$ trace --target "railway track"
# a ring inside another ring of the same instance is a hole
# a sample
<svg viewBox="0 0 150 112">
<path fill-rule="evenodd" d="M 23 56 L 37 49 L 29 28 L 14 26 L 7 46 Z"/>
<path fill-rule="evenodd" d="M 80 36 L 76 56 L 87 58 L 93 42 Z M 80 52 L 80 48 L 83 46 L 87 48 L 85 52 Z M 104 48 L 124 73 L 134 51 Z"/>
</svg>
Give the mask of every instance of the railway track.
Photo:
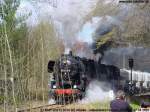
<svg viewBox="0 0 150 112">
<path fill-rule="evenodd" d="M 17 111 L 15 112 L 98 112 L 103 111 L 101 112 L 110 111 L 109 109 L 88 109 L 84 108 L 86 109 L 82 108 L 81 109 L 79 108 L 80 109 L 76 108 L 68 108 L 66 107 L 70 104 L 63 105 L 53 104 L 47 104 L 49 105 L 44 105 L 33 107 L 21 109 L 17 109 Z M 135 100 L 135 98 L 137 102 L 137 99 L 140 103 L 142 99 L 146 99 L 150 97 L 150 93 L 148 92 L 149 93 L 145 93 L 136 95 L 130 99 Z M 150 109 L 148 108 L 149 110 L 146 112 L 150 112 Z M 143 111 L 139 111 L 137 112 L 141 112 Z"/>
<path fill-rule="evenodd" d="M 52 107 L 54 108 L 40 108 L 40 110 L 32 110 L 34 109 L 30 110 L 26 110 L 18 111 L 19 112 L 109 112 L 112 110 L 108 109 L 77 109 L 73 108 L 69 109 L 62 108 L 58 107 L 60 108 L 56 107 Z M 140 112 L 150 112 L 150 108 L 141 108 L 137 109 L 133 109 L 133 111 Z"/>
<path fill-rule="evenodd" d="M 17 111 L 15 112 L 53 112 L 53 110 L 58 110 L 63 108 L 67 105 L 61 105 L 53 104 L 49 104 L 47 105 L 43 105 L 34 107 L 21 109 L 17 109 Z"/>
<path fill-rule="evenodd" d="M 68 104 L 64 105 L 50 104 L 52 105 L 45 105 L 29 108 L 19 109 L 18 108 L 16 112 L 103 112 L 110 111 L 110 109 L 93 109 L 83 108 L 79 108 L 73 107 L 67 108 Z"/>
<path fill-rule="evenodd" d="M 16 111 L 19 112 L 107 112 L 108 110 L 108 112 L 111 110 L 109 109 L 80 109 L 72 108 L 68 109 L 70 108 L 56 107 L 51 107 L 47 108 L 38 108 L 34 109 L 36 108 L 32 109 L 27 109 Z"/>
<path fill-rule="evenodd" d="M 83 109 L 78 108 L 80 109 L 74 108 L 64 108 L 68 105 L 62 105 L 53 104 L 49 105 L 45 105 L 29 108 L 21 109 L 17 109 L 17 111 L 15 112 L 98 112 L 103 111 L 104 112 L 109 110 L 110 111 L 109 109 L 87 109 L 81 108 Z"/>
</svg>

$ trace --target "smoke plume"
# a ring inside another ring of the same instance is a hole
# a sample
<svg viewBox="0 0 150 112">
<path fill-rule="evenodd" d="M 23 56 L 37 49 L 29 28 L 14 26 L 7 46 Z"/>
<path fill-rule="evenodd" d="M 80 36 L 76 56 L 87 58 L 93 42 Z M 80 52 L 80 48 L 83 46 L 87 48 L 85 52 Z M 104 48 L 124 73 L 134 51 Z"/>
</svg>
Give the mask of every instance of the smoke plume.
<svg viewBox="0 0 150 112">
<path fill-rule="evenodd" d="M 149 68 L 150 60 L 149 62 L 150 58 L 149 59 L 150 55 L 150 50 L 149 48 L 137 47 L 131 47 L 133 46 L 129 47 L 115 48 L 113 48 L 105 52 L 105 56 L 103 58 L 102 63 L 110 65 L 112 65 L 112 64 L 120 68 L 125 68 L 129 69 L 128 60 L 129 58 L 133 58 L 134 60 L 134 70 L 138 70 L 143 71 L 150 72 Z"/>
</svg>

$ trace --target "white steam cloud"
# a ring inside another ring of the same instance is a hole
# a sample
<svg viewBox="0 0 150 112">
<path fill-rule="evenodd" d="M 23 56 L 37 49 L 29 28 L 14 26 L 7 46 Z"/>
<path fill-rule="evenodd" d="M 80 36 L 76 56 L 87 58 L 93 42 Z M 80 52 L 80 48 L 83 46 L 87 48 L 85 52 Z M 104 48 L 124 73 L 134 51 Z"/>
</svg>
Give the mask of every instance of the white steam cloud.
<svg viewBox="0 0 150 112">
<path fill-rule="evenodd" d="M 36 24 L 35 20 L 36 21 L 41 20 L 39 19 L 44 19 L 48 20 L 53 23 L 55 27 L 60 38 L 61 38 L 64 40 L 64 44 L 66 48 L 72 48 L 78 38 L 78 33 L 80 30 L 84 21 L 85 16 L 95 7 L 98 0 L 90 1 L 92 0 L 58 0 L 44 1 L 38 0 L 40 1 L 31 0 L 30 2 L 28 1 L 22 1 L 20 6 L 18 10 L 21 12 L 25 11 L 23 12 L 25 13 L 29 11 L 30 13 L 31 11 L 32 15 L 29 19 L 28 22 L 29 25 Z M 56 3 L 51 3 L 54 2 Z M 26 10 L 28 9 L 28 11 Z M 36 19 L 38 18 L 38 20 Z M 30 20 L 30 24 L 29 22 Z"/>
<path fill-rule="evenodd" d="M 150 81 L 150 73 L 146 72 L 138 71 L 133 70 L 132 73 L 132 79 L 138 81 Z M 122 72 L 127 72 L 126 76 L 129 81 L 130 79 L 130 74 L 131 70 L 125 69 L 121 69 Z"/>
<path fill-rule="evenodd" d="M 82 100 L 78 102 L 83 103 L 87 103 L 96 102 L 105 101 L 103 100 L 108 101 L 109 101 L 113 99 L 114 97 L 113 91 L 107 86 L 108 88 L 107 89 L 109 90 L 105 91 L 101 88 L 104 88 L 104 85 L 106 89 L 106 85 L 107 84 L 96 81 L 92 81 L 89 85 L 87 89 L 85 98 Z"/>
<path fill-rule="evenodd" d="M 83 41 L 81 42 L 86 42 L 90 44 L 94 43 L 93 42 L 93 37 L 92 37 L 95 31 L 96 30 L 101 19 L 100 17 L 93 17 L 92 20 L 85 23 L 82 28 L 78 35 L 78 40 Z"/>
</svg>

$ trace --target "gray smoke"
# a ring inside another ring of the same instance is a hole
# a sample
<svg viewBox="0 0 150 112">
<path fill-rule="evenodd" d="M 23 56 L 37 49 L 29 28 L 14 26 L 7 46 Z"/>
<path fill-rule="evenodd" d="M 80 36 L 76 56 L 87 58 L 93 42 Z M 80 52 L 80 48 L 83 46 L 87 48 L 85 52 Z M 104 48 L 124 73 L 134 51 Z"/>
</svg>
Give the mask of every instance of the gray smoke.
<svg viewBox="0 0 150 112">
<path fill-rule="evenodd" d="M 94 37 L 96 38 L 100 38 L 101 36 L 106 34 L 110 32 L 111 32 L 114 27 L 117 27 L 121 29 L 122 28 L 121 25 L 121 21 L 117 18 L 112 16 L 106 15 L 108 16 L 100 17 L 102 18 L 100 22 L 99 20 L 99 25 L 95 31 Z"/>
<path fill-rule="evenodd" d="M 92 20 L 85 22 L 85 20 L 84 20 L 86 16 L 87 15 L 95 8 L 96 4 L 99 0 L 93 0 L 95 1 L 88 0 L 82 1 L 84 0 L 53 0 L 47 1 L 40 0 L 36 1 L 34 0 L 29 1 L 31 2 L 26 1 L 22 1 L 19 9 L 20 11 L 26 13 L 26 12 L 30 12 L 32 15 L 27 21 L 29 25 L 35 25 L 40 21 L 38 20 L 44 19 L 48 20 L 54 24 L 58 37 L 59 37 L 64 40 L 63 41 L 66 48 L 72 49 L 76 43 L 80 41 L 83 42 L 87 42 L 89 45 L 90 43 L 89 48 L 91 49 L 91 42 L 93 42 L 93 34 L 96 37 L 103 34 L 107 33 L 112 30 L 113 25 L 118 25 L 119 23 L 119 21 L 114 17 L 108 15 L 104 17 L 97 17 L 100 18 L 101 19 L 98 23 L 96 19 L 95 20 L 96 17 L 93 17 Z M 118 2 L 111 0 L 106 0 L 103 2 L 105 6 L 106 5 L 110 3 L 116 4 Z M 89 23 L 93 26 L 87 31 L 83 30 L 87 28 L 86 24 L 90 24 Z M 88 51 L 88 54 L 92 53 L 92 50 L 84 50 L 86 51 L 84 52 Z M 88 34 L 86 35 L 80 35 L 80 33 L 84 32 Z M 84 55 L 85 56 L 87 53 L 84 54 Z M 92 21 L 92 23 L 89 22 Z M 96 24 L 96 25 L 93 24 L 97 23 Z M 80 54 L 81 53 L 77 54 L 80 55 Z M 95 35 L 94 33 L 95 31 Z"/>
<path fill-rule="evenodd" d="M 102 63 L 110 65 L 114 65 L 119 67 L 120 68 L 129 68 L 128 65 L 128 60 L 129 58 L 133 58 L 134 60 L 134 69 L 137 70 L 145 71 L 150 72 L 149 68 L 150 60 L 149 62 L 150 58 L 150 50 L 149 48 L 137 47 L 125 47 L 123 48 L 113 48 L 105 52 L 105 56 L 103 58 Z"/>
</svg>

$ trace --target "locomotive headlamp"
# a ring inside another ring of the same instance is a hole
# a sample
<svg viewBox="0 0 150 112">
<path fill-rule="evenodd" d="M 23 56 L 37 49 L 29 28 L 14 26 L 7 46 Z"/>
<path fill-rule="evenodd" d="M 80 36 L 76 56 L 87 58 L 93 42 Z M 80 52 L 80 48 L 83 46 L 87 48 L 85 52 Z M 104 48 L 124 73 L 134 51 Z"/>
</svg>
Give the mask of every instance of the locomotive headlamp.
<svg viewBox="0 0 150 112">
<path fill-rule="evenodd" d="M 67 60 L 67 64 L 70 65 L 71 65 L 71 64 L 70 60 Z"/>
<path fill-rule="evenodd" d="M 74 85 L 73 88 L 76 89 L 77 87 L 77 85 Z"/>
<path fill-rule="evenodd" d="M 64 59 L 63 64 L 66 64 L 68 62 L 65 60 Z"/>
<path fill-rule="evenodd" d="M 54 88 L 52 89 L 56 89 L 56 85 L 51 86 Z"/>
<path fill-rule="evenodd" d="M 109 97 L 111 100 L 114 99 L 114 94 L 113 90 L 110 90 L 109 93 Z"/>
</svg>

